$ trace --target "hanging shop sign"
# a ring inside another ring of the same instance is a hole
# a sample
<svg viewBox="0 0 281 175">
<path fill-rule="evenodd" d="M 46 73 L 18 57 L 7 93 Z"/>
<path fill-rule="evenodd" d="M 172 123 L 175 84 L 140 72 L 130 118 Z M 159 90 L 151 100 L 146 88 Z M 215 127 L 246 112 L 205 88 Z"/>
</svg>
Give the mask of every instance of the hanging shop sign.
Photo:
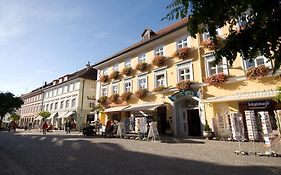
<svg viewBox="0 0 281 175">
<path fill-rule="evenodd" d="M 182 98 L 180 97 L 190 96 L 199 98 L 198 94 L 196 92 L 189 90 L 180 90 L 180 91 L 168 97 L 171 101 L 177 101 L 175 100 Z"/>
<path fill-rule="evenodd" d="M 264 109 L 270 106 L 271 104 L 271 102 L 267 100 L 265 101 L 252 101 L 247 103 L 248 109 Z"/>
</svg>

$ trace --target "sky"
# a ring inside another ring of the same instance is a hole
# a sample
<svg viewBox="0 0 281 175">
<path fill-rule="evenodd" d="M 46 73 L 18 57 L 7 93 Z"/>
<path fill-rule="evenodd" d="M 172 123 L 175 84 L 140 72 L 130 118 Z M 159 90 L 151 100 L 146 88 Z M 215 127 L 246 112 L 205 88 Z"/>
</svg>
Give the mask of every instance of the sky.
<svg viewBox="0 0 281 175">
<path fill-rule="evenodd" d="M 46 82 L 49 82 L 62 76 L 79 70 L 85 67 L 88 61 L 93 64 L 116 53 L 133 44 L 141 40 L 141 35 L 145 28 L 150 28 L 156 32 L 176 21 L 161 20 L 168 12 L 165 7 L 172 1 L 168 0 L 56 0 L 0 0 L 0 91 L 5 92 L 9 91 L 18 96 L 22 94 L 27 93 L 41 86 Z"/>
</svg>

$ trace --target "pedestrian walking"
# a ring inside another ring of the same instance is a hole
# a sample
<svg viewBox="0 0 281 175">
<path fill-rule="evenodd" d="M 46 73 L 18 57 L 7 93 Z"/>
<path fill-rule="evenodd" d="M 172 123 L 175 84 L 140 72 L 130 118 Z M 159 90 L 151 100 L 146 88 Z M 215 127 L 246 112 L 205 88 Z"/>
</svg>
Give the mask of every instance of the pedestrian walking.
<svg viewBox="0 0 281 175">
<path fill-rule="evenodd" d="M 65 128 L 66 134 L 70 133 L 70 125 L 71 127 L 70 121 L 65 123 Z"/>
<path fill-rule="evenodd" d="M 47 122 L 44 122 L 43 127 L 42 125 L 43 135 L 46 135 L 47 130 L 48 126 Z"/>
</svg>

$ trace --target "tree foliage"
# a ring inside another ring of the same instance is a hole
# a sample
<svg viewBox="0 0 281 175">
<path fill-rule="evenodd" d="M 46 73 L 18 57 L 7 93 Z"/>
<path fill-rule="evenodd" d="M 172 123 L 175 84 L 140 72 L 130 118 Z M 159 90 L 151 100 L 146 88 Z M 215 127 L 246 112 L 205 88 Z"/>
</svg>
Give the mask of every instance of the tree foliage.
<svg viewBox="0 0 281 175">
<path fill-rule="evenodd" d="M 44 118 L 48 118 L 51 114 L 50 112 L 46 111 L 42 111 L 38 114 Z"/>
<path fill-rule="evenodd" d="M 21 116 L 17 114 L 13 114 L 10 116 L 10 120 L 15 121 L 19 121 L 20 117 Z"/>
<path fill-rule="evenodd" d="M 2 125 L 2 121 L 4 116 L 9 113 L 10 114 L 16 113 L 15 112 L 16 110 L 20 108 L 23 103 L 24 103 L 20 97 L 15 97 L 15 95 L 9 92 L 3 93 L 5 92 L 0 92 L 0 126 Z"/>
<path fill-rule="evenodd" d="M 281 5 L 280 0 L 238 0 L 240 1 L 227 0 L 173 0 L 171 4 L 166 7 L 169 12 L 163 19 L 171 20 L 175 19 L 188 17 L 187 28 L 191 35 L 191 36 L 195 38 L 197 33 L 209 32 L 212 39 L 216 45 L 218 42 L 216 38 L 216 29 L 228 25 L 229 27 L 229 33 L 225 41 L 224 47 L 220 47 L 215 50 L 216 63 L 220 62 L 224 56 L 229 62 L 231 66 L 239 53 L 245 59 L 253 60 L 259 54 L 263 55 L 273 62 L 274 62 L 274 71 L 279 70 L 281 63 L 281 55 L 280 51 L 281 37 L 280 33 L 281 31 Z"/>
</svg>

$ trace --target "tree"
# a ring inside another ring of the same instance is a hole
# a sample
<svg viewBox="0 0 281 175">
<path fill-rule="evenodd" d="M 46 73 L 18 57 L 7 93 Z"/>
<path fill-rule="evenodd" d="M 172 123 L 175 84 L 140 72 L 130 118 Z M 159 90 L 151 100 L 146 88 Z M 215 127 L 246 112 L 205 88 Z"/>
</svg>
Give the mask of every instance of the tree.
<svg viewBox="0 0 281 175">
<path fill-rule="evenodd" d="M 10 120 L 15 121 L 19 121 L 20 117 L 21 116 L 17 114 L 13 114 L 10 116 Z"/>
<path fill-rule="evenodd" d="M 9 113 L 10 114 L 16 113 L 15 112 L 16 110 L 20 108 L 23 103 L 24 103 L 20 97 L 15 97 L 15 95 L 9 92 L 5 92 L 7 93 L 0 92 L 0 126 L 2 126 L 2 121 L 5 115 Z"/>
<path fill-rule="evenodd" d="M 163 19 L 171 20 L 175 19 L 188 17 L 187 29 L 190 33 L 192 37 L 196 38 L 196 34 L 199 33 L 209 32 L 211 39 L 218 46 L 218 41 L 216 37 L 216 29 L 224 26 L 229 25 L 229 33 L 222 47 L 216 48 L 215 53 L 215 64 L 219 63 L 224 56 L 229 62 L 231 66 L 239 53 L 246 61 L 247 59 L 252 60 L 259 54 L 263 55 L 273 62 L 274 62 L 274 72 L 280 68 L 281 62 L 281 50 L 280 46 L 281 42 L 281 7 L 280 0 L 240 0 L 238 1 L 228 0 L 174 0 L 166 7 L 169 12 Z"/>
<path fill-rule="evenodd" d="M 38 114 L 43 117 L 44 120 L 50 116 L 52 114 L 50 112 L 46 111 L 42 111 Z"/>
</svg>

